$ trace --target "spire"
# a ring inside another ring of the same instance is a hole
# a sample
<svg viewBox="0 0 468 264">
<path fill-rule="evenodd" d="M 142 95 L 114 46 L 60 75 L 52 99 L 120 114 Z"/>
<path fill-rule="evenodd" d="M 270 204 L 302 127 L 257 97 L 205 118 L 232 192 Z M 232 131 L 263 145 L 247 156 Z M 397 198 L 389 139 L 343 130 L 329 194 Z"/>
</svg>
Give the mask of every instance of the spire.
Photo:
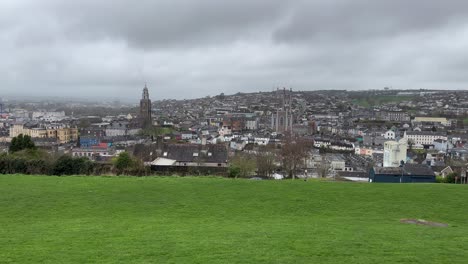
<svg viewBox="0 0 468 264">
<path fill-rule="evenodd" d="M 147 84 L 145 81 L 145 86 L 143 90 L 142 99 L 149 99 L 149 94 L 147 86 Z"/>
</svg>

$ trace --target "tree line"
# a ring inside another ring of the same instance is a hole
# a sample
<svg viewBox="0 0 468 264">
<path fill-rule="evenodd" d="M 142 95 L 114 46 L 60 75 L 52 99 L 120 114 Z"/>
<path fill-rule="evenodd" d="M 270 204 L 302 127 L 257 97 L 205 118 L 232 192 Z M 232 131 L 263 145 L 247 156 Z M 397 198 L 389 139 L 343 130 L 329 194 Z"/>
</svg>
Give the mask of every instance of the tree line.
<svg viewBox="0 0 468 264">
<path fill-rule="evenodd" d="M 309 156 L 309 152 L 312 147 L 312 141 L 290 134 L 286 134 L 281 147 L 277 149 L 273 147 L 261 147 L 252 153 L 238 153 L 231 159 L 228 171 L 228 175 L 234 178 L 251 176 L 255 174 L 265 177 L 270 178 L 276 171 L 280 170 L 284 172 L 286 177 L 294 179 L 297 177 L 298 172 L 307 167 L 307 159 Z"/>
<path fill-rule="evenodd" d="M 85 157 L 73 157 L 70 155 L 54 155 L 36 147 L 30 136 L 20 135 L 17 137 L 13 138 L 9 149 L 9 153 L 0 154 L 0 174 L 34 174 L 57 175 L 100 175 L 105 174 L 128 175 L 148 175 L 151 173 L 150 168 L 146 167 L 141 160 L 126 152 L 122 152 L 109 163 L 100 163 L 92 161 Z M 279 168 L 283 171 L 291 178 L 295 178 L 299 170 L 304 167 L 309 150 L 311 146 L 310 142 L 302 138 L 291 135 L 286 135 L 283 145 L 279 148 L 272 146 L 266 147 L 260 147 L 255 154 L 241 153 L 231 158 L 228 170 L 228 176 L 236 178 L 241 177 L 248 177 L 255 174 L 266 177 L 271 177 Z"/>
<path fill-rule="evenodd" d="M 146 168 L 140 160 L 132 156 L 127 152 L 123 152 L 113 159 L 110 164 L 105 164 L 92 161 L 85 157 L 73 157 L 70 155 L 54 155 L 36 147 L 30 136 L 22 135 L 13 138 L 10 144 L 9 153 L 0 154 L 0 174 L 32 174 L 55 175 L 99 175 L 106 174 L 129 175 L 141 176 L 149 174 L 149 168 Z"/>
</svg>

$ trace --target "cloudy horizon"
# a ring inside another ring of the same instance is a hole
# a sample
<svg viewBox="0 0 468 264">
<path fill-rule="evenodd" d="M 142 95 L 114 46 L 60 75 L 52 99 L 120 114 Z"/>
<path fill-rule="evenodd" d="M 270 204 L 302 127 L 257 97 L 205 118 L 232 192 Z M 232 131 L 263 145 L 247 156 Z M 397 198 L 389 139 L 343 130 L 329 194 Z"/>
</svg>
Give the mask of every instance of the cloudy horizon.
<svg viewBox="0 0 468 264">
<path fill-rule="evenodd" d="M 106 97 L 134 100 L 138 98 L 146 81 L 153 100 L 194 98 L 223 93 L 270 91 L 277 87 L 292 87 L 297 90 L 345 89 L 379 89 L 387 86 L 399 89 L 466 89 L 468 62 L 468 55 L 464 50 L 468 43 L 468 2 L 454 0 L 442 1 L 416 0 L 412 1 L 330 0 L 312 1 L 246 0 L 228 1 L 206 0 L 126 1 L 122 0 L 104 1 L 79 0 L 75 1 L 51 0 L 2 0 L 0 4 L 0 50 L 2 57 L 0 64 L 2 94 L 37 96 Z"/>
</svg>

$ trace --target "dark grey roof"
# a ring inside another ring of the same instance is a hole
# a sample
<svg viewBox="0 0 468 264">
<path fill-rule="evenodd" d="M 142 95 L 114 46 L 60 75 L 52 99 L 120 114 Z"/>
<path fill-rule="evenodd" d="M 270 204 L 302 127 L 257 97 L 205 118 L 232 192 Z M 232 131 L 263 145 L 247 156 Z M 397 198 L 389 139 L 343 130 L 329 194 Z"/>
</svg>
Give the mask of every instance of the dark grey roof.
<svg viewBox="0 0 468 264">
<path fill-rule="evenodd" d="M 343 147 L 352 148 L 353 146 L 352 144 L 338 141 L 333 141 L 335 142 L 331 142 L 331 145 L 335 146 L 339 146 Z"/>
<path fill-rule="evenodd" d="M 111 124 L 106 128 L 117 129 L 124 129 L 129 128 L 129 124 L 131 124 L 127 121 L 117 121 L 119 122 L 113 121 L 115 122 L 111 122 Z"/>
<path fill-rule="evenodd" d="M 338 176 L 343 177 L 356 177 L 365 178 L 369 177 L 368 172 L 356 171 L 339 171 L 337 172 Z"/>
<path fill-rule="evenodd" d="M 392 175 L 401 174 L 401 168 L 399 167 L 374 167 L 375 174 L 386 175 Z"/>
<path fill-rule="evenodd" d="M 408 174 L 415 176 L 429 176 L 427 175 L 433 176 L 435 175 L 433 170 L 430 167 L 430 166 L 422 164 L 405 164 L 403 168 L 405 173 Z"/>
<path fill-rule="evenodd" d="M 178 161 L 179 162 L 202 162 L 219 163 L 223 163 L 227 162 L 228 156 L 228 152 L 226 146 L 222 145 L 204 145 L 206 146 L 191 144 L 168 144 L 163 147 L 163 152 L 167 152 L 167 156 L 163 156 L 166 158 Z M 198 156 L 194 156 L 194 153 L 198 153 Z"/>
<path fill-rule="evenodd" d="M 451 154 L 452 152 L 454 153 L 467 154 L 468 152 L 468 148 L 454 148 L 450 150 Z"/>
<path fill-rule="evenodd" d="M 407 135 L 421 135 L 438 136 L 447 136 L 447 133 L 441 132 L 424 131 L 406 131 Z"/>
<path fill-rule="evenodd" d="M 420 164 L 406 164 L 402 167 L 404 168 L 398 167 L 374 167 L 374 170 L 375 174 L 384 175 L 397 175 L 404 174 L 402 175 L 421 176 L 433 176 L 435 175 L 433 170 L 428 165 Z"/>
</svg>

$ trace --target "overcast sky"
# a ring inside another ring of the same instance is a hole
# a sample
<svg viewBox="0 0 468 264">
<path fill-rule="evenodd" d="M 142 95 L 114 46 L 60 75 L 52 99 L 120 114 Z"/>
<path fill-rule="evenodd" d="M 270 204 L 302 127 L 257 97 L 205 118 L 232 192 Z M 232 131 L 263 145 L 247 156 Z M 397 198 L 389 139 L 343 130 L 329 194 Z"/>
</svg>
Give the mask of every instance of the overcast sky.
<svg viewBox="0 0 468 264">
<path fill-rule="evenodd" d="M 416 88 L 466 89 L 468 82 L 468 0 L 307 0 L 301 1 L 267 0 L 26 0 L 0 0 L 0 94 L 49 95 L 80 97 L 108 97 L 138 100 L 143 86 L 147 81 L 152 100 L 193 98 L 224 93 L 268 91 L 279 85 L 299 90 L 336 89 L 380 89 L 388 85 L 399 89 Z"/>
</svg>

